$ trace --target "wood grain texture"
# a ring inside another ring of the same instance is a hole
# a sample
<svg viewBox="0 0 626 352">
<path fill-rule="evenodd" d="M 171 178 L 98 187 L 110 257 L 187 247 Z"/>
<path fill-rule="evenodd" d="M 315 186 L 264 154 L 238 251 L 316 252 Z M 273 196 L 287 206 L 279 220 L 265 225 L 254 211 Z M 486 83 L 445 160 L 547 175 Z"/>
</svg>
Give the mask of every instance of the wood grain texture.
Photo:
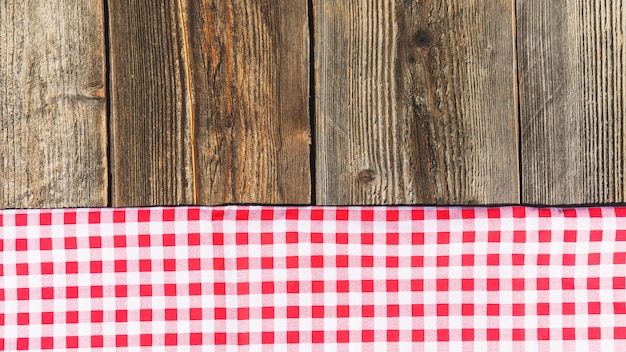
<svg viewBox="0 0 626 352">
<path fill-rule="evenodd" d="M 307 4 L 306 0 L 207 0 L 203 1 L 188 1 L 184 21 L 187 27 L 194 123 L 195 164 L 198 202 L 202 204 L 242 203 L 293 204 L 310 204 L 311 197 L 309 91 L 309 38 Z"/>
<path fill-rule="evenodd" d="M 8 0 L 0 2 L 0 176 L 0 208 L 76 207 L 81 206 L 107 206 L 106 114 L 105 87 L 105 59 L 102 3 L 97 1 L 68 0 L 60 2 L 53 1 L 47 2 L 27 0 Z"/>
<path fill-rule="evenodd" d="M 517 10 L 520 83 L 520 112 L 523 192 L 522 201 L 526 203 L 555 204 L 610 203 L 625 201 L 624 162 L 626 155 L 624 140 L 624 118 L 626 111 L 624 103 L 625 86 L 624 71 L 626 56 L 624 41 L 626 22 L 622 1 L 600 0 L 569 1 L 557 2 L 543 0 L 539 1 L 518 1 Z"/>
<path fill-rule="evenodd" d="M 371 1 L 349 0 L 328 1 L 314 0 L 316 95 L 316 187 L 318 204 L 475 204 L 518 203 L 519 197 L 517 107 L 514 8 L 512 0 L 486 1 Z"/>
<path fill-rule="evenodd" d="M 187 53 L 182 16 L 182 7 L 179 0 L 147 1 L 109 0 L 111 103 L 111 150 L 112 206 L 174 205 L 194 203 L 193 156 L 191 133 L 192 120 Z"/>
</svg>

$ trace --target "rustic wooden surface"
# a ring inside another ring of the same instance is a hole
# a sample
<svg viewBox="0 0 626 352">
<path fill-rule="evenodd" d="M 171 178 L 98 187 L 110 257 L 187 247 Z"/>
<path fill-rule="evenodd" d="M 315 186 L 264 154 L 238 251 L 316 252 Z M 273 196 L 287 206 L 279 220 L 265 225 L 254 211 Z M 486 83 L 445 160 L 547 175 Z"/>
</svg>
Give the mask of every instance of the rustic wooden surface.
<svg viewBox="0 0 626 352">
<path fill-rule="evenodd" d="M 197 201 L 201 204 L 244 203 L 289 204 L 309 204 L 311 200 L 309 91 L 309 37 L 306 1 L 274 0 L 245 1 L 239 0 L 206 0 L 202 1 L 189 1 L 184 21 L 187 26 L 193 109 Z"/>
<path fill-rule="evenodd" d="M 309 161 L 310 140 L 308 106 L 308 31 L 306 2 L 295 3 L 287 0 L 246 2 L 240 1 L 199 1 L 171 0 L 163 2 L 110 0 L 112 97 L 111 101 L 113 205 L 260 203 L 309 204 L 311 187 Z"/>
<path fill-rule="evenodd" d="M 233 0 L 126 0 L 45 2 L 8 0 L 0 4 L 0 208 L 254 203 L 273 204 L 588 204 L 625 202 L 625 113 L 626 21 L 622 0 L 567 0 L 562 2 L 506 0 L 485 1 Z"/>
<path fill-rule="evenodd" d="M 61 2 L 7 0 L 0 3 L 0 206 L 6 208 L 39 207 L 107 206 L 107 188 L 105 70 L 105 59 L 102 3 L 97 1 L 68 0 Z"/>
<path fill-rule="evenodd" d="M 109 0 L 110 56 L 111 120 L 110 124 L 111 138 L 111 152 L 112 206 L 162 205 L 171 204 L 191 204 L 195 202 L 194 191 L 195 187 L 192 161 L 193 155 L 191 133 L 191 95 L 189 87 L 188 57 L 182 20 L 182 11 L 179 0 L 145 1 Z"/>
<path fill-rule="evenodd" d="M 594 0 L 557 2 L 543 0 L 539 1 L 518 1 L 517 14 L 519 31 L 518 38 L 520 77 L 520 106 L 523 195 L 522 200 L 528 203 L 559 204 L 607 203 L 625 202 L 624 166 L 625 150 L 624 138 L 625 92 L 624 68 L 626 57 L 624 42 L 626 24 L 622 1 Z"/>
<path fill-rule="evenodd" d="M 507 0 L 482 2 L 378 1 L 343 0 L 330 2 L 315 0 L 316 131 L 317 151 L 316 175 L 318 204 L 475 204 L 519 202 L 516 84 L 513 1 Z"/>
</svg>

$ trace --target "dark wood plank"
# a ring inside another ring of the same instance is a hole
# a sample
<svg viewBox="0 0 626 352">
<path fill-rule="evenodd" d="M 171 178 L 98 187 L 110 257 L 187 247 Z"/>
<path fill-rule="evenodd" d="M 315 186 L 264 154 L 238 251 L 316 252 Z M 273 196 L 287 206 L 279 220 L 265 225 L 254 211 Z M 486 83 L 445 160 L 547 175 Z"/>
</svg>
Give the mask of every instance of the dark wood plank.
<svg viewBox="0 0 626 352">
<path fill-rule="evenodd" d="M 163 2 L 110 0 L 113 134 L 113 192 L 116 205 L 257 203 L 282 203 L 305 204 L 310 202 L 309 132 L 308 97 L 308 40 L 307 7 L 305 1 L 202 1 L 172 0 Z"/>
<path fill-rule="evenodd" d="M 626 111 L 624 103 L 625 82 L 623 78 L 626 54 L 623 42 L 626 24 L 622 1 L 596 0 L 554 2 L 546 0 L 534 1 L 518 1 L 517 7 L 520 80 L 520 114 L 523 180 L 522 202 L 544 204 L 569 204 L 625 202 L 624 174 L 625 169 L 624 118 Z"/>
<path fill-rule="evenodd" d="M 105 60 L 102 1 L 69 0 L 61 2 L 7 0 L 0 3 L 0 208 L 70 207 L 85 206 L 107 206 L 107 186 L 105 74 Z"/>
<path fill-rule="evenodd" d="M 309 204 L 311 200 L 309 91 L 309 37 L 306 0 L 205 0 L 189 1 L 185 21 L 188 28 L 190 69 L 192 77 L 196 177 L 198 200 L 201 204 L 234 203 Z"/>
<path fill-rule="evenodd" d="M 178 0 L 149 1 L 109 0 L 111 93 L 111 148 L 112 202 L 114 206 L 171 205 L 195 203 L 192 157 L 193 155 L 191 136 L 191 96 L 188 88 L 189 82 L 188 64 L 181 5 Z"/>
<path fill-rule="evenodd" d="M 315 29 L 316 107 L 316 178 L 317 200 L 319 204 L 413 204 L 418 203 L 467 204 L 518 203 L 519 197 L 517 107 L 514 8 L 512 0 L 483 1 L 406 1 L 314 0 Z"/>
</svg>

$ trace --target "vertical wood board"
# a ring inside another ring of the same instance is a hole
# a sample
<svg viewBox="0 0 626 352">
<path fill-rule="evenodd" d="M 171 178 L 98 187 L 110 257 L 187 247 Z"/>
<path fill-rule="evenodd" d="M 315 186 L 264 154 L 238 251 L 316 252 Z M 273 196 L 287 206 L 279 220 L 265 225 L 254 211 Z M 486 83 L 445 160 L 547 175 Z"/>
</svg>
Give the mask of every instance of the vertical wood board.
<svg viewBox="0 0 626 352">
<path fill-rule="evenodd" d="M 73 0 L 44 2 L 28 0 L 8 0 L 0 2 L 0 176 L 0 208 L 107 206 L 107 149 L 105 79 L 104 19 L 102 2 Z"/>
<path fill-rule="evenodd" d="M 109 0 L 111 103 L 111 152 L 112 198 L 113 206 L 175 205 L 195 203 L 192 159 L 193 155 L 191 133 L 191 99 L 189 85 L 188 49 L 186 45 L 182 17 L 183 8 L 179 0 L 147 1 Z"/>
<path fill-rule="evenodd" d="M 330 2 L 314 0 L 315 32 L 316 140 L 316 184 L 318 204 L 476 204 L 517 203 L 519 199 L 517 103 L 513 1 L 466 2 L 404 1 L 399 2 L 343 0 Z"/>
<path fill-rule="evenodd" d="M 543 1 L 518 1 L 517 7 L 520 80 L 520 107 L 523 195 L 522 202 L 540 204 L 575 204 L 623 202 L 625 197 L 624 176 L 624 117 L 626 110 L 624 103 L 625 82 L 623 78 L 626 57 L 624 42 L 626 23 L 622 1 L 596 0 L 554 2 Z"/>
<path fill-rule="evenodd" d="M 310 204 L 311 197 L 309 91 L 309 38 L 307 4 L 306 0 L 263 0 L 253 1 L 231 0 L 207 0 L 202 1 L 189 1 L 185 19 L 189 44 L 190 72 L 192 81 L 196 180 L 199 203 L 206 204 L 235 203 L 294 204 Z"/>
</svg>

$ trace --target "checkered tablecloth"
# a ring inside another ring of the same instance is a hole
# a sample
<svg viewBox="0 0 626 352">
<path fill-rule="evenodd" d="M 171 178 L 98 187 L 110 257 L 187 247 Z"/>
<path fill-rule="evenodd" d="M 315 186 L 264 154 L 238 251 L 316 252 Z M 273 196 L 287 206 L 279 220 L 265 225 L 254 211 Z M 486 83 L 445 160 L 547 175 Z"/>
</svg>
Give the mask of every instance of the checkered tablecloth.
<svg viewBox="0 0 626 352">
<path fill-rule="evenodd" d="M 0 350 L 137 349 L 151 347 L 161 350 L 260 351 L 626 351 L 626 208 L 539 209 L 524 207 L 480 208 L 434 207 L 278 207 L 232 206 L 125 209 L 11 210 L 0 211 Z"/>
</svg>

